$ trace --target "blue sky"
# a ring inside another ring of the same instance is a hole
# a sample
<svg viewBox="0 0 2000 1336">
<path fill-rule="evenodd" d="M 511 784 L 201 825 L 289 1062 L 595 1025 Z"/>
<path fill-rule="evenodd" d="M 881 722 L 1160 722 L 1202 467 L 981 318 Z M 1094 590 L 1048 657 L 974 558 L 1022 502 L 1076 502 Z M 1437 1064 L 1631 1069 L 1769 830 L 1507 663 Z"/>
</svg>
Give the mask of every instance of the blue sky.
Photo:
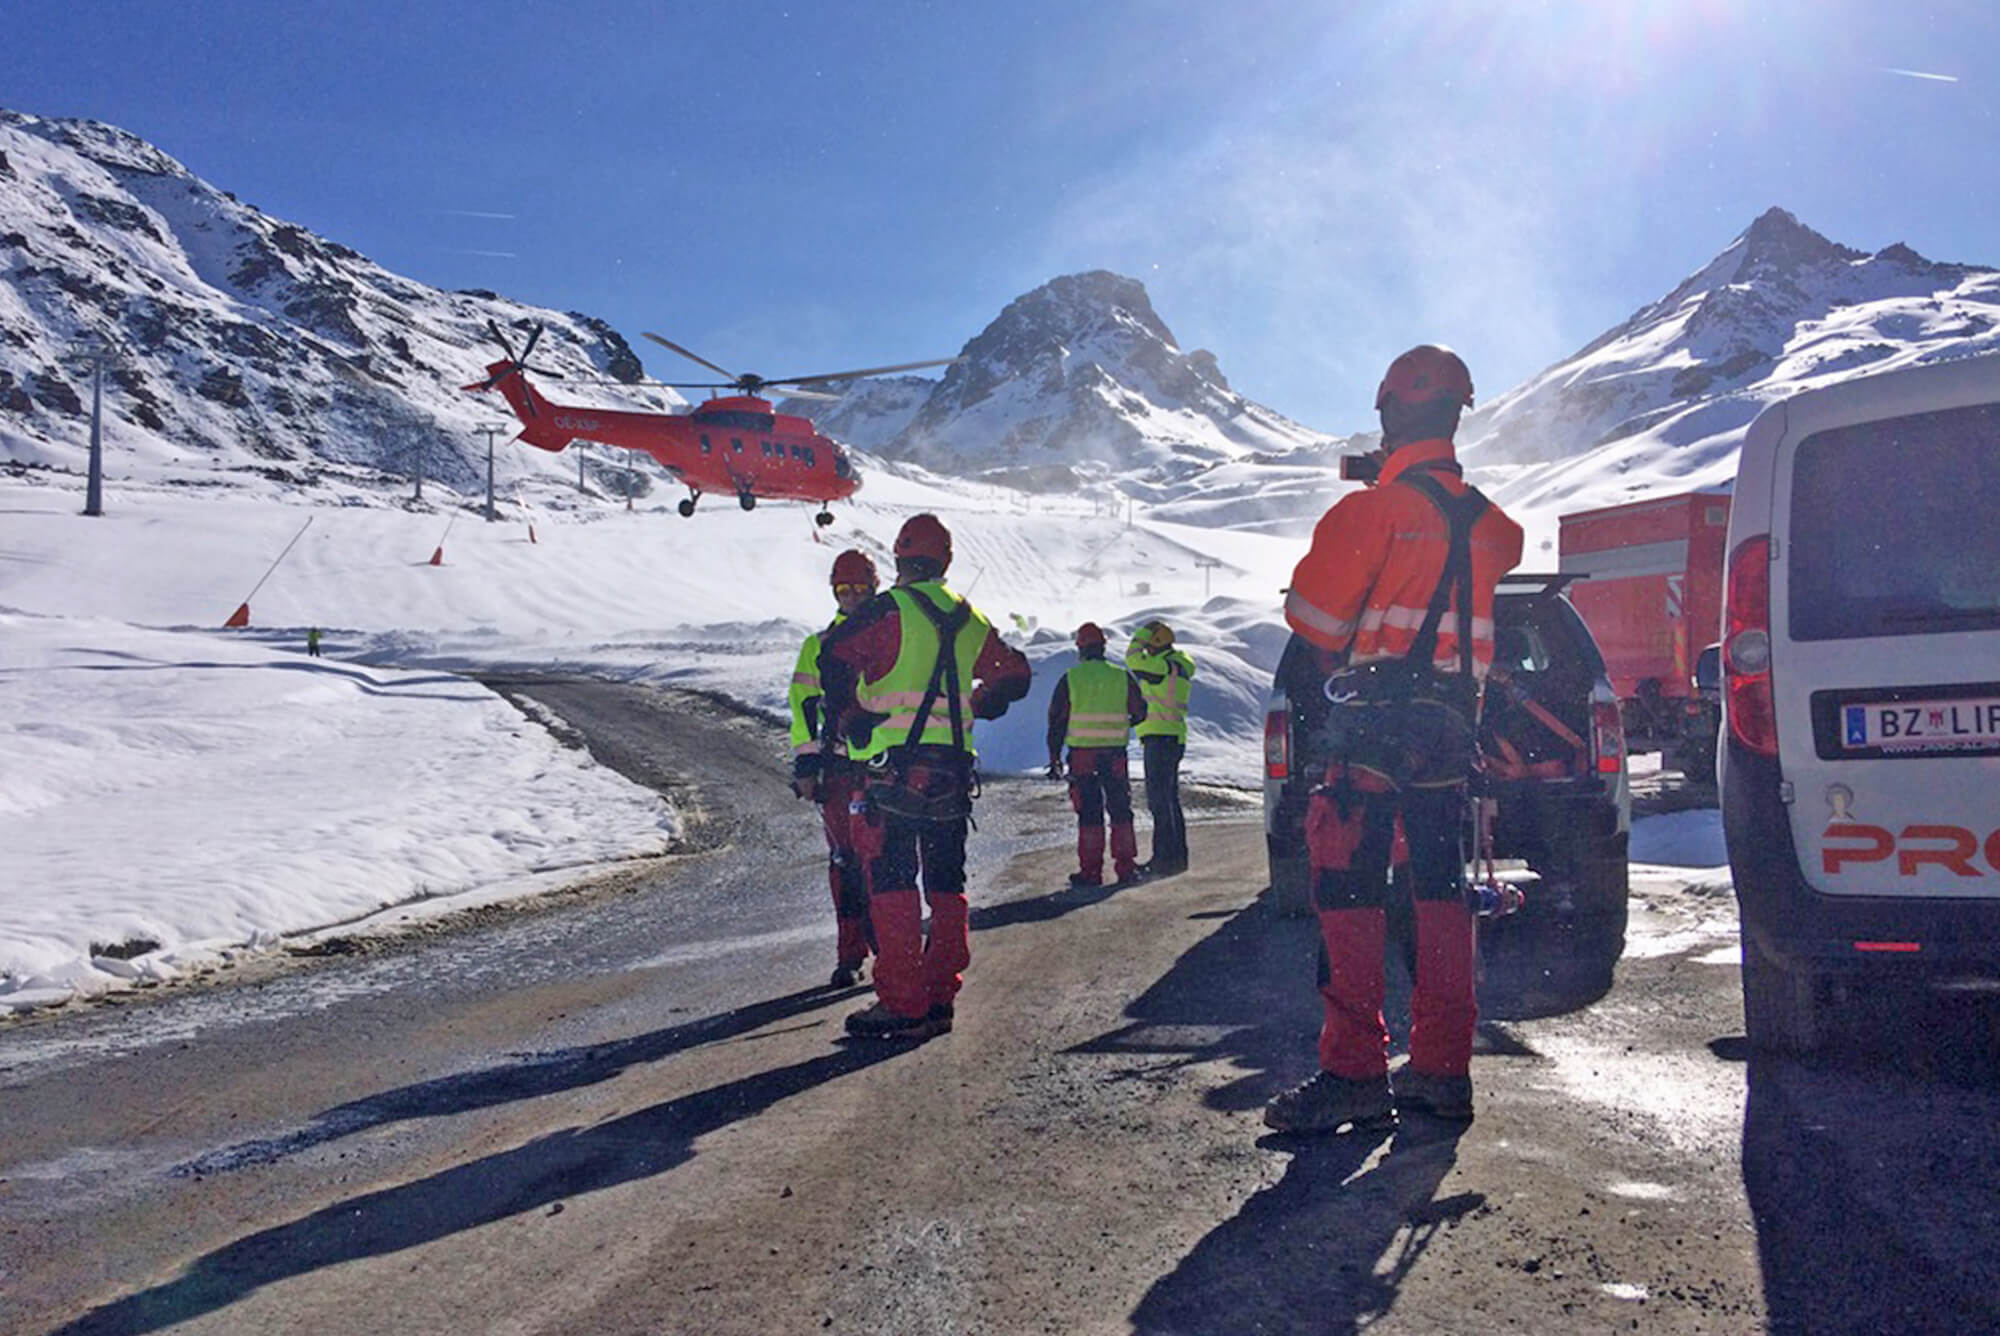
<svg viewBox="0 0 2000 1336">
<path fill-rule="evenodd" d="M 1561 359 L 1695 271 L 1773 203 L 1835 240 L 1871 251 L 1901 239 L 1932 258 L 2000 264 L 1993 219 L 1999 125 L 1991 64 L 2000 29 L 1989 4 L 1775 0 L 1546 0 L 1542 3 L 1062 2 L 608 3 L 203 0 L 13 0 L 0 53 L 0 107 L 111 122 L 150 140 L 214 184 L 418 279 L 602 316 L 632 339 L 653 328 L 730 368 L 779 376 L 952 355 L 1016 296 L 1061 273 L 1104 267 L 1140 278 L 1184 348 L 1208 347 L 1238 390 L 1311 426 L 1339 432 L 1370 427 L 1373 386 L 1386 359 L 1415 341 L 1444 341 L 1464 352 L 1485 398 Z M 649 372 L 672 380 L 700 371 L 643 345 Z"/>
</svg>

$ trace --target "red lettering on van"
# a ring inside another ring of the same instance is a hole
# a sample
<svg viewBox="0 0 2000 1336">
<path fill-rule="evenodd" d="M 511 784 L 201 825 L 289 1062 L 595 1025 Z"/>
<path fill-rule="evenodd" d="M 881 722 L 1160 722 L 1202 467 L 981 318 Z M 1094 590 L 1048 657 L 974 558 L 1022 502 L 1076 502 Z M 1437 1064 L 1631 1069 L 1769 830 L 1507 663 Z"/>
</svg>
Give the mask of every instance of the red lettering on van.
<svg viewBox="0 0 2000 1336">
<path fill-rule="evenodd" d="M 1839 874 L 1847 862 L 1873 862 L 1885 860 L 1894 849 L 1894 838 L 1890 831 L 1878 826 L 1852 823 L 1836 823 L 1828 826 L 1823 834 L 1826 839 L 1857 839 L 1870 841 L 1866 848 L 1838 849 L 1822 845 L 1823 868 L 1830 874 Z"/>
<path fill-rule="evenodd" d="M 1963 878 L 1987 875 L 1972 861 L 1983 850 L 1977 833 L 1957 825 L 1915 824 L 1905 826 L 1898 836 L 1885 828 L 1869 824 L 1836 822 L 1826 826 L 1822 839 L 1860 842 L 1842 847 L 1822 844 L 1822 863 L 1826 873 L 1839 875 L 1849 864 L 1883 862 L 1895 853 L 1899 875 L 1913 877 L 1927 864 L 1942 867 Z M 2000 872 L 2000 828 L 1988 834 L 1983 845 L 1984 859 L 1996 872 Z M 1911 847 L 1914 840 L 1949 847 Z"/>
<path fill-rule="evenodd" d="M 1934 825 L 1911 825 L 1904 828 L 1901 840 L 1950 841 L 1951 849 L 1922 849 L 1902 848 L 1897 856 L 1901 876 L 1914 876 L 1920 864 L 1934 864 L 1945 867 L 1960 876 L 1976 877 L 1982 875 L 1970 860 L 1979 848 L 1979 841 L 1971 831 L 1956 826 Z"/>
</svg>

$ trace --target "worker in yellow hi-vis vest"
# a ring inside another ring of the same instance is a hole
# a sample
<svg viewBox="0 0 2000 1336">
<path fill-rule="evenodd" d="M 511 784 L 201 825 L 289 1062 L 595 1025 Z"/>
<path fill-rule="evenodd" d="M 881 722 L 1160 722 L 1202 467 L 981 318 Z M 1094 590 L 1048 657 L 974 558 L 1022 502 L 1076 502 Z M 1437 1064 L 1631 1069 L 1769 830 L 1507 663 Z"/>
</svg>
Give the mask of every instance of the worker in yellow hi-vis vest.
<svg viewBox="0 0 2000 1336">
<path fill-rule="evenodd" d="M 1189 863 L 1185 824 L 1180 797 L 1179 772 L 1188 733 L 1188 706 L 1195 666 L 1188 654 L 1174 647 L 1174 633 L 1164 621 L 1152 620 L 1140 628 L 1127 651 L 1125 665 L 1138 682 L 1149 713 L 1137 729 L 1142 751 L 1146 800 L 1153 819 L 1152 858 L 1143 868 L 1149 877 L 1185 872 Z"/>
<path fill-rule="evenodd" d="M 1120 884 L 1138 880 L 1137 851 L 1130 792 L 1128 745 L 1132 727 L 1146 716 L 1146 704 L 1136 680 L 1122 668 L 1105 660 L 1106 636 L 1097 623 L 1085 622 L 1074 634 L 1080 660 L 1066 671 L 1050 699 L 1047 738 L 1050 778 L 1065 778 L 1060 750 L 1067 745 L 1070 802 L 1078 817 L 1078 871 L 1069 877 L 1071 887 L 1102 886 L 1107 817 L 1115 880 Z"/>
</svg>

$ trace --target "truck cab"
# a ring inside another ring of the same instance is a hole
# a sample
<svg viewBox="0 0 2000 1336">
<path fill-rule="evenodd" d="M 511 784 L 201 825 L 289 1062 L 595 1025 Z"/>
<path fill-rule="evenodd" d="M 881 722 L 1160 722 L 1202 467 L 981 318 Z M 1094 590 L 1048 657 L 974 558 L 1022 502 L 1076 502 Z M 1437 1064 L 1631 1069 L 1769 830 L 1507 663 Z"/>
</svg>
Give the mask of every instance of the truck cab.
<svg viewBox="0 0 2000 1336">
<path fill-rule="evenodd" d="M 1851 999 L 1887 984 L 1955 988 L 2000 984 L 2000 524 L 2000 357 L 1987 356 L 1887 372 L 1805 392 L 1767 408 L 1747 430 L 1730 522 L 1722 649 L 1724 734 L 1719 766 L 1724 829 L 1740 911 L 1746 1032 L 1757 1048 L 1809 1052 L 1841 1034 Z"/>
</svg>

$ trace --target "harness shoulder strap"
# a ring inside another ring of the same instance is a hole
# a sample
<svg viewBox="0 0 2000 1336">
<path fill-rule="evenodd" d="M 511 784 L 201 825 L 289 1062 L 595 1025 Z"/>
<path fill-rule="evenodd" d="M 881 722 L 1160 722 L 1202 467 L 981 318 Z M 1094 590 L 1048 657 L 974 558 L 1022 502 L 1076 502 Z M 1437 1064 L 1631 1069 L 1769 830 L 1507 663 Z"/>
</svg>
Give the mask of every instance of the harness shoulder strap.
<svg viewBox="0 0 2000 1336">
<path fill-rule="evenodd" d="M 955 648 L 956 636 L 970 621 L 971 607 L 968 601 L 962 599 L 949 611 L 940 610 L 927 596 L 911 591 L 910 598 L 937 632 L 939 649 L 926 689 L 915 716 L 908 741 L 911 745 L 920 744 L 929 714 L 943 686 L 949 689 L 946 693 L 954 749 L 965 751 L 965 728 L 962 715 L 961 690 Z"/>
<path fill-rule="evenodd" d="M 1459 613 L 1460 674 L 1469 680 L 1473 676 L 1472 621 L 1473 598 L 1470 541 L 1473 528 L 1491 503 L 1476 488 L 1468 487 L 1463 494 L 1453 495 L 1433 476 L 1417 469 L 1398 476 L 1397 482 L 1411 486 L 1433 503 L 1446 519 L 1450 535 L 1446 562 L 1407 660 L 1427 667 L 1433 662 L 1443 613 L 1455 600 Z"/>
</svg>

